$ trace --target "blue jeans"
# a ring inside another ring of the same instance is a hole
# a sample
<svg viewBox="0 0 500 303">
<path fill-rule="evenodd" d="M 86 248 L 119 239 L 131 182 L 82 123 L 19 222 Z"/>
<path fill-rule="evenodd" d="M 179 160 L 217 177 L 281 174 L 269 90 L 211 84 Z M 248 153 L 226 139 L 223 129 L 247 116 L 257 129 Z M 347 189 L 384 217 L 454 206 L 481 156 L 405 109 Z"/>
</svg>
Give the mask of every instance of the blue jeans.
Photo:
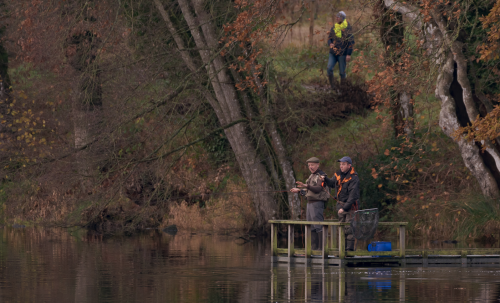
<svg viewBox="0 0 500 303">
<path fill-rule="evenodd" d="M 338 56 L 331 53 L 329 53 L 329 58 L 327 68 L 327 75 L 329 76 L 333 76 L 333 69 L 337 62 L 339 63 L 339 72 L 341 79 L 345 79 L 346 77 L 346 71 L 345 73 L 346 67 L 346 56 Z"/>
</svg>

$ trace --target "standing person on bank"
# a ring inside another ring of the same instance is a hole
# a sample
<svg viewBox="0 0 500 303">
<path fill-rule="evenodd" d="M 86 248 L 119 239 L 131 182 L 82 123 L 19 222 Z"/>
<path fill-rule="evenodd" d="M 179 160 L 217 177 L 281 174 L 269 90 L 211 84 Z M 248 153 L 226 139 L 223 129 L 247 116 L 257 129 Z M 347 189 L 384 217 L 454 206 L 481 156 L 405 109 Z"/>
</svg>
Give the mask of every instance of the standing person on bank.
<svg viewBox="0 0 500 303">
<path fill-rule="evenodd" d="M 322 177 L 326 177 L 326 174 L 319 168 L 320 164 L 320 159 L 313 157 L 306 161 L 306 162 L 311 173 L 305 184 L 301 182 L 296 182 L 297 187 L 289 190 L 294 193 L 299 193 L 307 198 L 307 204 L 306 215 L 307 221 L 324 221 L 324 217 L 323 213 L 325 208 L 325 204 L 330 196 L 330 189 L 323 181 Z M 312 249 L 315 250 L 321 249 L 322 229 L 322 225 L 312 225 L 311 234 L 311 239 Z"/>
<path fill-rule="evenodd" d="M 328 43 L 330 48 L 327 69 L 327 73 L 332 91 L 336 89 L 335 88 L 333 73 L 333 69 L 337 62 L 339 63 L 339 72 L 342 83 L 346 77 L 346 65 L 351 59 L 354 43 L 354 37 L 352 33 L 352 27 L 346 18 L 346 14 L 341 10 L 336 16 L 336 22 L 329 32 Z"/>
<path fill-rule="evenodd" d="M 350 157 L 346 156 L 337 161 L 340 162 L 340 170 L 335 173 L 334 178 L 331 179 L 327 177 L 324 178 L 325 183 L 330 187 L 335 187 L 335 197 L 337 200 L 336 208 L 338 212 L 339 222 L 343 222 L 350 223 L 354 217 L 354 213 L 359 207 L 359 199 L 360 195 L 359 188 L 359 178 L 352 165 L 352 161 Z M 355 251 L 355 241 L 351 226 L 346 226 L 345 230 L 346 242 L 346 251 Z"/>
</svg>

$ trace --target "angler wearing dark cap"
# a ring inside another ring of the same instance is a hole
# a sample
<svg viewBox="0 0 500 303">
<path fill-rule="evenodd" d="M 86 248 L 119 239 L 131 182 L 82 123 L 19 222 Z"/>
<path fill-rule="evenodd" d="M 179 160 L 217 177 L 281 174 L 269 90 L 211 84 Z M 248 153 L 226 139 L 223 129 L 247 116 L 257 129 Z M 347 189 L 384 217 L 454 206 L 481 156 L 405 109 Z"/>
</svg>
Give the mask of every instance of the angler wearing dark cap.
<svg viewBox="0 0 500 303">
<path fill-rule="evenodd" d="M 334 178 L 331 179 L 327 177 L 324 178 L 325 183 L 330 187 L 335 187 L 335 197 L 337 200 L 336 210 L 337 209 L 339 218 L 339 222 L 345 222 L 350 223 L 354 217 L 354 213 L 358 208 L 360 194 L 359 189 L 359 178 L 352 165 L 352 161 L 350 157 L 345 156 L 337 161 L 340 162 L 340 170 L 335 173 Z M 345 227 L 346 243 L 346 251 L 355 251 L 355 240 L 350 226 Z"/>
<path fill-rule="evenodd" d="M 346 77 L 346 65 L 351 59 L 354 43 L 354 37 L 352 33 L 352 25 L 347 21 L 345 12 L 341 11 L 336 16 L 336 22 L 329 32 L 328 43 L 330 48 L 329 57 L 327 68 L 327 73 L 332 90 L 336 89 L 334 85 L 333 69 L 337 62 L 339 63 L 339 72 L 342 83 Z"/>
<path fill-rule="evenodd" d="M 324 221 L 323 211 L 324 213 L 325 204 L 330 196 L 330 188 L 323 182 L 322 177 L 326 177 L 326 175 L 323 171 L 319 169 L 320 161 L 318 158 L 314 157 L 307 160 L 306 162 L 311 173 L 305 184 L 301 182 L 296 182 L 297 187 L 290 190 L 291 192 L 300 194 L 306 197 L 307 201 L 307 206 L 306 213 L 307 221 Z M 313 250 L 317 250 L 321 248 L 322 230 L 322 225 L 312 225 L 311 240 Z"/>
</svg>

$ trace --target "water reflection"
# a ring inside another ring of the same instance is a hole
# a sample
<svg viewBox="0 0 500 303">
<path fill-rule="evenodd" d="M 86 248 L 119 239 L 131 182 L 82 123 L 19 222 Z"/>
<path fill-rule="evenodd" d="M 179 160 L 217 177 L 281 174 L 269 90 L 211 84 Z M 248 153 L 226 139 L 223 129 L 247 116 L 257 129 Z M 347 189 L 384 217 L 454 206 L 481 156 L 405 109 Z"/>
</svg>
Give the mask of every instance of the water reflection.
<svg viewBox="0 0 500 303">
<path fill-rule="evenodd" d="M 291 266 L 278 264 L 272 271 L 272 283 L 271 300 L 278 302 L 361 302 L 379 301 L 386 299 L 392 300 L 396 298 L 400 302 L 405 302 L 405 286 L 404 275 L 399 275 L 400 279 L 396 282 L 391 268 L 373 268 L 361 270 L 357 269 L 343 268 L 300 266 Z"/>
<path fill-rule="evenodd" d="M 226 236 L 180 232 L 175 236 L 154 230 L 130 237 L 103 238 L 80 230 L 30 228 L 14 229 L 0 229 L 0 302 L 206 302 L 210 303 L 231 302 L 403 302 L 498 302 L 500 294 L 500 267 L 463 268 L 459 267 L 375 268 L 345 268 L 280 264 L 271 265 L 269 241 L 264 239 L 241 243 L 236 236 Z"/>
<path fill-rule="evenodd" d="M 154 230 L 130 237 L 116 237 L 107 239 L 81 231 L 68 232 L 67 230 L 34 228 L 28 229 L 0 229 L 0 302 L 181 302 L 262 302 L 268 300 L 270 259 L 264 255 L 268 250 L 264 241 L 256 241 L 239 246 L 234 237 L 204 234 L 200 235 L 188 233 L 178 234 L 174 236 Z"/>
<path fill-rule="evenodd" d="M 342 268 L 301 266 L 296 265 L 279 264 L 272 269 L 271 280 L 271 302 L 278 302 L 466 302 L 500 302 L 500 268 L 489 269 L 484 268 Z"/>
</svg>

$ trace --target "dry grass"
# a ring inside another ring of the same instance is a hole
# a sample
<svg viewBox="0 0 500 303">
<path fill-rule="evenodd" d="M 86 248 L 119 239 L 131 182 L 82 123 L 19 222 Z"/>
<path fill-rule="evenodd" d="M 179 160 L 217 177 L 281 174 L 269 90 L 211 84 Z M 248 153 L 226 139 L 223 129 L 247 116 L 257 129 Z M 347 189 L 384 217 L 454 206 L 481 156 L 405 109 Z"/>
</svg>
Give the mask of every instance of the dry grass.
<svg viewBox="0 0 500 303">
<path fill-rule="evenodd" d="M 4 205 L 6 219 L 6 223 L 34 222 L 39 223 L 45 223 L 49 222 L 54 223 L 63 222 L 69 213 L 74 210 L 75 201 L 71 196 L 57 190 L 49 192 L 40 187 L 36 182 L 24 181 L 25 182 L 13 183 L 1 190 L 7 193 L 7 198 L 3 201 Z"/>
<path fill-rule="evenodd" d="M 239 194 L 235 195 L 225 195 L 218 198 L 212 198 L 207 202 L 205 207 L 201 208 L 196 204 L 190 205 L 185 201 L 171 206 L 170 212 L 163 221 L 162 227 L 169 225 L 175 225 L 182 230 L 207 230 L 219 232 L 224 231 L 247 230 L 251 228 L 255 220 L 255 214 L 251 197 L 247 194 Z M 233 183 L 228 182 L 226 189 L 227 192 L 246 192 L 246 185 Z"/>
<path fill-rule="evenodd" d="M 410 236 L 421 237 L 438 240 L 459 239 L 487 239 L 491 240 L 500 238 L 500 208 L 497 200 L 489 200 L 475 195 L 469 191 L 464 191 L 461 193 L 454 195 L 445 192 L 445 198 L 438 200 L 428 200 L 412 199 L 398 204 L 394 211 L 395 216 L 404 221 L 411 222 L 408 231 Z"/>
</svg>

